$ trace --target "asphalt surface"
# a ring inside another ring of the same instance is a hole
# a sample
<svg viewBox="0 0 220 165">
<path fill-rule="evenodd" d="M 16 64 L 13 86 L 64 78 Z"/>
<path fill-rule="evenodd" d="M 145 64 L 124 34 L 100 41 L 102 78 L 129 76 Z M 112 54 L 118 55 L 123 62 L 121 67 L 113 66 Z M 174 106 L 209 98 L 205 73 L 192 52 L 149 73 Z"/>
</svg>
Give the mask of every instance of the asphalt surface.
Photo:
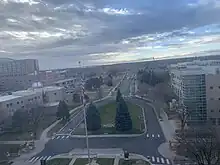
<svg viewBox="0 0 220 165">
<path fill-rule="evenodd" d="M 147 127 L 147 131 L 144 135 L 137 137 L 112 137 L 106 138 L 108 137 L 102 138 L 98 137 L 94 138 L 89 138 L 89 148 L 97 148 L 99 149 L 104 148 L 121 148 L 130 152 L 140 154 L 146 157 L 152 157 L 153 161 L 157 162 L 158 157 L 163 157 L 158 153 L 158 148 L 161 144 L 165 142 L 165 138 L 162 131 L 161 127 L 152 107 L 148 105 L 145 101 L 134 98 L 129 98 L 132 102 L 139 105 L 145 109 L 145 115 Z M 74 138 L 67 135 L 65 136 L 61 136 L 57 140 L 56 138 L 51 140 L 45 145 L 45 149 L 34 157 L 39 158 L 46 156 L 53 156 L 58 154 L 67 153 L 74 149 L 81 148 L 86 148 L 86 138 Z M 120 87 L 121 92 L 124 96 L 128 96 L 130 94 L 130 90 L 131 80 L 125 79 L 122 83 Z M 170 164 L 165 162 L 165 157 L 162 164 Z M 68 128 L 65 129 L 68 130 Z"/>
</svg>

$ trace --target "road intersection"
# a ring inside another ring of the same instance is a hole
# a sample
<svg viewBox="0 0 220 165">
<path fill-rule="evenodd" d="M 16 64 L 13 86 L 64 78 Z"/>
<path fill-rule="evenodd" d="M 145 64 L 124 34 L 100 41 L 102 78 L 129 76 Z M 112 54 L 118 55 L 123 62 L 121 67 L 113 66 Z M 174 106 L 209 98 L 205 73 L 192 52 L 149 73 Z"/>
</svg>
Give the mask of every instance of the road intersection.
<svg viewBox="0 0 220 165">
<path fill-rule="evenodd" d="M 149 159 L 153 164 L 171 164 L 170 160 L 165 158 L 158 153 L 158 148 L 161 144 L 165 142 L 165 138 L 156 115 L 153 108 L 146 101 L 133 97 L 127 97 L 130 101 L 140 106 L 145 109 L 145 116 L 147 127 L 147 132 L 141 135 L 134 137 L 89 137 L 89 147 L 92 148 L 102 149 L 103 148 L 120 148 L 124 150 L 142 155 Z M 86 148 L 86 142 L 85 138 L 77 138 L 70 135 L 79 122 L 78 120 L 81 119 L 83 114 L 79 114 L 79 118 L 72 120 L 64 129 L 60 131 L 58 135 L 53 137 L 45 146 L 44 150 L 30 159 L 29 162 L 34 163 L 39 160 L 44 159 L 49 159 L 53 156 L 60 154 L 67 153 L 75 149 Z M 121 93 L 125 96 L 130 96 L 130 86 L 133 84 L 131 79 L 125 79 L 120 86 Z M 109 102 L 108 101 L 103 102 Z"/>
</svg>

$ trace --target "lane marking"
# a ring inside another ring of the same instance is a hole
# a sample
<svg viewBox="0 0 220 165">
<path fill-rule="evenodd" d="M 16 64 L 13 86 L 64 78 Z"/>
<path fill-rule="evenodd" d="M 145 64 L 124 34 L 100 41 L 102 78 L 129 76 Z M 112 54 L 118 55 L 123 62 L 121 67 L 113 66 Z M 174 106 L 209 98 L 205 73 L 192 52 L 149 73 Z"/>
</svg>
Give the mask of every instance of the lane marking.
<svg viewBox="0 0 220 165">
<path fill-rule="evenodd" d="M 159 157 L 155 158 L 157 159 L 157 163 L 161 162 L 160 161 Z"/>
<path fill-rule="evenodd" d="M 155 162 L 155 159 L 153 155 L 152 157 L 152 161 Z"/>
<path fill-rule="evenodd" d="M 170 164 L 169 159 L 166 159 L 167 164 Z"/>
<path fill-rule="evenodd" d="M 161 158 L 161 162 L 164 164 L 165 163 L 163 158 Z"/>
</svg>

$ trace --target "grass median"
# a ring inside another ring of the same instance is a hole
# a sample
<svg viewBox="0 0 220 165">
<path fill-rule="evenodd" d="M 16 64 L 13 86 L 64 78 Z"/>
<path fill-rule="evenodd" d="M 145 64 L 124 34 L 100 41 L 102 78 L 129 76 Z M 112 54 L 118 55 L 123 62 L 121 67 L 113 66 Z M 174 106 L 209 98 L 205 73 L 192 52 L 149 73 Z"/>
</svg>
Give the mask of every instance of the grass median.
<svg viewBox="0 0 220 165">
<path fill-rule="evenodd" d="M 89 131 L 88 134 L 92 135 L 111 134 L 139 134 L 144 132 L 144 126 L 143 113 L 142 108 L 137 105 L 130 102 L 126 102 L 129 110 L 132 121 L 133 126 L 131 130 L 123 132 L 116 131 L 115 127 L 114 127 L 116 111 L 116 104 L 115 102 L 111 102 L 102 106 L 98 107 L 99 113 L 100 111 L 101 122 L 102 128 L 96 131 Z M 79 128 L 73 133 L 78 135 L 82 134 L 85 134 L 85 132 L 83 126 Z"/>
</svg>

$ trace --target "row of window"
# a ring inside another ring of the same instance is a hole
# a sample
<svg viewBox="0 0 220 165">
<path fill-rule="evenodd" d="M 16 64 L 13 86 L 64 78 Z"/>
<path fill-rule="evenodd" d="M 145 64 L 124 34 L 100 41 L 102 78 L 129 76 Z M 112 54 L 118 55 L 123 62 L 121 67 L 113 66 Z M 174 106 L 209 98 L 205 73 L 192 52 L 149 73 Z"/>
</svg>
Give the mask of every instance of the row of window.
<svg viewBox="0 0 220 165">
<path fill-rule="evenodd" d="M 213 109 L 211 109 L 210 112 L 215 112 L 215 110 Z M 220 109 L 217 111 L 220 112 Z"/>
<path fill-rule="evenodd" d="M 37 97 L 36 95 L 34 98 L 30 99 L 27 100 L 30 102 L 34 101 L 35 98 L 35 100 L 40 99 L 40 96 Z M 6 104 L 6 107 L 8 108 L 13 106 L 13 103 L 10 103 Z M 17 105 L 25 103 L 23 101 L 19 101 L 21 102 L 17 101 L 16 103 Z"/>
<path fill-rule="evenodd" d="M 210 120 L 213 126 L 214 125 L 220 125 L 220 118 L 210 118 Z"/>
<path fill-rule="evenodd" d="M 214 87 L 212 86 L 210 86 L 210 89 L 214 89 Z M 220 89 L 220 86 L 217 87 Z"/>
</svg>

